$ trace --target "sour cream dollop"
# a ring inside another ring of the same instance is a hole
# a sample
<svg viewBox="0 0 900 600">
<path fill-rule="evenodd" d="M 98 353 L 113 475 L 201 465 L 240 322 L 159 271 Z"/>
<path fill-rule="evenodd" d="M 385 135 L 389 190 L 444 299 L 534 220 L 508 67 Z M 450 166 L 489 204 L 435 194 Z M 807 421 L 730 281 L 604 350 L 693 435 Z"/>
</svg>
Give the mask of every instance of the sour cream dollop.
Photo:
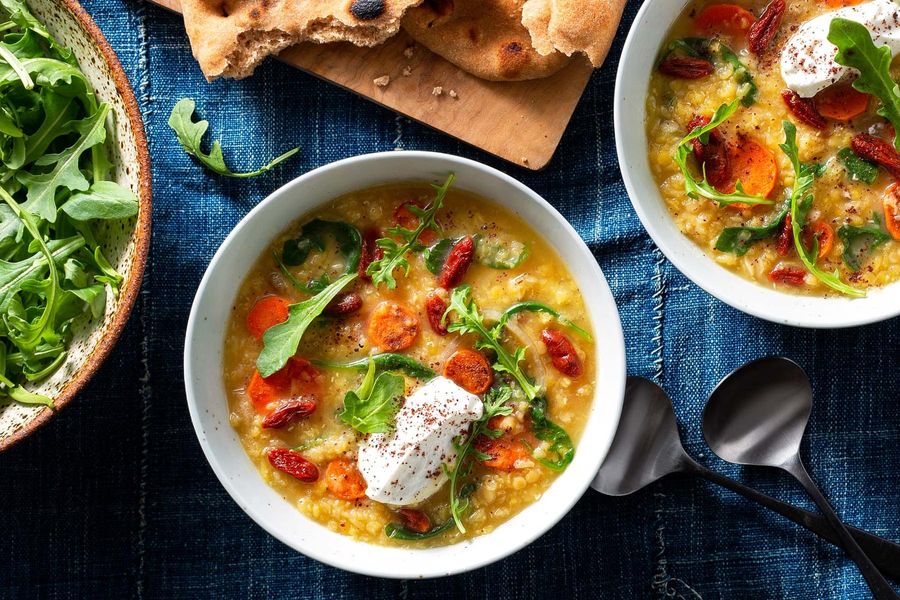
<svg viewBox="0 0 900 600">
<path fill-rule="evenodd" d="M 396 427 L 390 434 L 371 434 L 361 443 L 358 456 L 358 467 L 367 484 L 366 495 L 373 500 L 387 504 L 404 506 L 421 502 L 439 490 L 447 480 L 442 464 L 450 464 L 455 460 L 457 453 L 453 445 L 454 438 L 468 432 L 470 424 L 482 416 L 483 405 L 480 399 L 444 377 L 436 377 L 410 395 L 396 415 Z"/>
<path fill-rule="evenodd" d="M 782 76 L 787 86 L 803 97 L 811 97 L 833 84 L 855 75 L 857 71 L 841 65 L 833 61 L 838 49 L 827 40 L 831 21 L 836 18 L 843 18 L 861 23 L 869 30 L 876 46 L 888 45 L 894 57 L 900 52 L 900 6 L 892 0 L 872 0 L 865 3 L 832 11 L 810 20 L 800 26 L 782 49 L 780 60 Z"/>
</svg>

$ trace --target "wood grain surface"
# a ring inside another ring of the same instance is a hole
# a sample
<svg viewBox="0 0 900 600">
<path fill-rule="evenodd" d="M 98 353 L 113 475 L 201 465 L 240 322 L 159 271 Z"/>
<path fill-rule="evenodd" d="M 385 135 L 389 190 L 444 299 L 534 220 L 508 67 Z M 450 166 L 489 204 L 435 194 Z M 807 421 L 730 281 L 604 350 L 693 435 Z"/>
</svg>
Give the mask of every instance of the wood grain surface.
<svg viewBox="0 0 900 600">
<path fill-rule="evenodd" d="M 413 42 L 403 31 L 385 43 L 374 48 L 359 48 L 348 43 L 328 44 L 301 44 L 285 51 L 278 57 L 292 66 L 336 84 L 406 116 L 521 166 L 536 170 L 545 166 L 551 159 L 592 72 L 590 64 L 579 58 L 553 76 L 544 79 L 520 82 L 490 82 L 475 77 Z M 178 0 L 149 0 L 155 4 L 177 12 L 180 8 Z M 390 83 L 382 88 L 373 81 L 384 76 L 390 77 Z"/>
</svg>

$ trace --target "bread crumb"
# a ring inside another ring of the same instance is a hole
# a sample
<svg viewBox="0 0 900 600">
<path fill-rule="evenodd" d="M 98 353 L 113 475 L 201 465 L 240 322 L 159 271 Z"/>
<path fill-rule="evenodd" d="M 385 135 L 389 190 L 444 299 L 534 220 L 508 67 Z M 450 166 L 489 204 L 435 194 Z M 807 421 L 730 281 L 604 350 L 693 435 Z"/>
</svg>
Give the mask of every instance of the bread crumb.
<svg viewBox="0 0 900 600">
<path fill-rule="evenodd" d="M 432 95 L 436 96 L 440 96 L 443 92 L 443 88 L 440 86 L 435 86 L 432 91 Z"/>
<path fill-rule="evenodd" d="M 403 68 L 402 72 L 402 76 L 404 77 L 408 77 L 411 75 L 412 71 L 412 67 L 408 65 Z"/>
<path fill-rule="evenodd" d="M 415 48 L 414 46 L 408 46 L 404 49 L 403 53 L 405 57 L 409 59 L 413 57 Z"/>
<path fill-rule="evenodd" d="M 454 99 L 458 99 L 458 94 L 455 90 L 451 89 L 448 93 L 450 97 Z"/>
<path fill-rule="evenodd" d="M 384 75 L 373 80 L 374 85 L 378 87 L 387 87 L 390 82 L 390 75 Z"/>
</svg>

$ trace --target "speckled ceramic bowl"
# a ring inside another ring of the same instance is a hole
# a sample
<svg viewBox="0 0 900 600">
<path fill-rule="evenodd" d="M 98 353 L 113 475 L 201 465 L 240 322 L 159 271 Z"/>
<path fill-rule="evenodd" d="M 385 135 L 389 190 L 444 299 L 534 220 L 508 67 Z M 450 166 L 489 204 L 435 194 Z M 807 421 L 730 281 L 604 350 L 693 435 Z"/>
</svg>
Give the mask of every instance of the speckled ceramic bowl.
<svg viewBox="0 0 900 600">
<path fill-rule="evenodd" d="M 54 398 L 56 410 L 12 404 L 0 407 L 0 451 L 30 434 L 72 400 L 107 357 L 125 324 L 138 294 L 150 241 L 151 199 L 151 180 L 148 148 L 136 99 L 117 57 L 99 29 L 84 9 L 74 0 L 27 0 L 30 8 L 60 42 L 72 50 L 99 99 L 110 104 L 112 117 L 109 127 L 116 180 L 131 189 L 139 198 L 140 206 L 138 215 L 125 223 L 117 222 L 98 232 L 110 261 L 124 277 L 119 298 L 108 298 L 106 313 L 102 320 L 78 320 L 66 362 L 49 378 L 41 382 L 34 390 Z"/>
</svg>

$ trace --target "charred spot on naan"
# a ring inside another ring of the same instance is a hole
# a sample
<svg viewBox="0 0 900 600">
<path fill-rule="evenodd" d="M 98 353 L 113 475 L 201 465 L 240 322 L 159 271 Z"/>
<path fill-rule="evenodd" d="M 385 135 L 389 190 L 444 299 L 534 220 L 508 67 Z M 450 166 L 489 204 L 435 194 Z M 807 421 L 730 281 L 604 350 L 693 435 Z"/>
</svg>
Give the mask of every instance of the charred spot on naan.
<svg viewBox="0 0 900 600">
<path fill-rule="evenodd" d="M 503 76 L 512 79 L 519 76 L 530 61 L 528 54 L 525 51 L 525 47 L 520 41 L 511 41 L 506 43 L 502 43 L 499 49 L 497 58 L 499 67 Z"/>
<path fill-rule="evenodd" d="M 371 20 L 379 18 L 385 12 L 386 6 L 384 0 L 351 0 L 349 7 L 349 12 L 356 18 L 360 20 Z"/>
</svg>

